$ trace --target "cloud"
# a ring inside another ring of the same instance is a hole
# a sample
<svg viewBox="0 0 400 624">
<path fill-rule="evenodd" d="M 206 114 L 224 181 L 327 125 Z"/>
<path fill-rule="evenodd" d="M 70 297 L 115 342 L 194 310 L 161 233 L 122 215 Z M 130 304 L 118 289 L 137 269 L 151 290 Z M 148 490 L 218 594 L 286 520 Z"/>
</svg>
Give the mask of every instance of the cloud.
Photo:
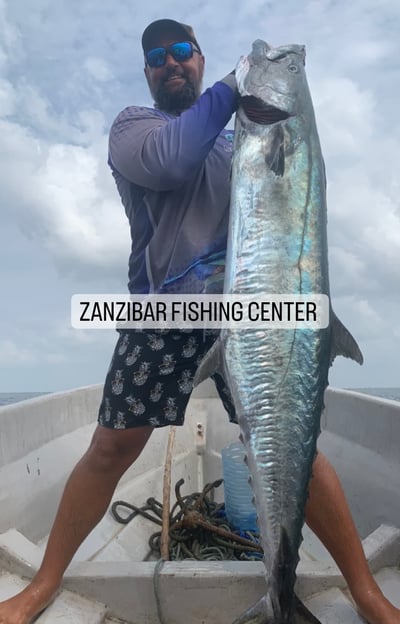
<svg viewBox="0 0 400 624">
<path fill-rule="evenodd" d="M 112 79 L 112 74 L 110 68 L 104 60 L 100 58 L 96 57 L 88 57 L 84 63 L 84 67 L 93 78 L 101 82 L 106 82 Z"/>
<path fill-rule="evenodd" d="M 109 330 L 96 330 L 74 329 L 71 325 L 70 318 L 65 318 L 56 322 L 53 329 L 54 333 L 54 337 L 63 341 L 65 345 L 70 344 L 82 345 L 101 344 L 108 348 L 115 345 L 117 333 Z"/>
<path fill-rule="evenodd" d="M 7 362 L 9 366 L 21 365 L 34 363 L 37 359 L 36 356 L 32 350 L 25 348 L 14 342 L 10 340 L 0 340 L 0 361 Z"/>
<path fill-rule="evenodd" d="M 0 79 L 0 117 L 6 117 L 13 114 L 15 112 L 16 104 L 16 94 L 15 90 L 13 86 L 8 80 Z"/>
<path fill-rule="evenodd" d="M 0 169 L 0 201 L 3 223 L 18 222 L 22 232 L 33 242 L 23 256 L 24 260 L 37 249 L 42 261 L 56 266 L 59 273 L 46 272 L 46 283 L 41 283 L 41 274 L 32 274 L 32 305 L 40 309 L 40 289 L 54 290 L 55 298 L 93 286 L 125 282 L 130 244 L 128 223 L 107 163 L 107 134 L 114 117 L 123 108 L 132 103 L 152 105 L 144 78 L 140 37 L 142 29 L 152 20 L 167 15 L 193 25 L 206 56 L 206 87 L 229 72 L 242 54 L 246 54 L 257 36 L 275 45 L 292 42 L 306 44 L 308 73 L 327 170 L 328 184 L 328 228 L 331 284 L 335 310 L 366 347 L 371 361 L 375 352 L 380 362 L 392 361 L 391 370 L 395 370 L 399 332 L 398 317 L 400 290 L 400 188 L 397 167 L 400 144 L 398 117 L 400 4 L 395 0 L 355 0 L 350 3 L 327 0 L 231 2 L 196 2 L 133 6 L 126 0 L 118 0 L 113 4 L 84 0 L 63 3 L 40 0 L 26 10 L 26 0 L 0 0 L 0 147 L 3 165 Z M 8 334 L 1 341 L 2 353 L 36 362 L 38 357 L 56 357 L 61 352 L 68 363 L 74 349 L 78 362 L 83 349 L 96 349 L 100 334 L 61 333 L 49 324 L 45 331 L 52 344 L 37 343 L 31 325 L 18 335 Z M 20 258 L 17 245 L 10 261 L 13 280 L 25 282 L 27 268 L 18 273 Z M 383 367 L 368 364 L 359 375 L 384 376 Z M 68 327 L 64 306 L 59 306 L 61 326 Z M 108 360 L 109 345 L 103 344 Z"/>
<path fill-rule="evenodd" d="M 328 184 L 328 223 L 332 284 L 336 293 L 345 294 L 352 290 L 357 292 L 361 297 L 386 297 L 399 303 L 400 281 L 400 208 L 397 158 L 400 148 L 400 133 L 398 127 L 389 133 L 384 131 L 385 113 L 380 104 L 382 94 L 373 89 L 372 84 L 360 85 L 356 79 L 331 77 L 320 80 L 315 91 L 315 102 L 319 131 L 326 163 Z"/>
<path fill-rule="evenodd" d="M 336 314 L 357 340 L 361 342 L 379 339 L 387 329 L 388 325 L 387 319 L 374 307 L 371 302 L 349 294 L 348 296 L 336 298 L 333 304 Z"/>
<path fill-rule="evenodd" d="M 317 114 L 319 132 L 323 141 L 325 157 L 339 159 L 346 162 L 354 158 L 358 158 L 363 149 L 371 139 L 374 127 L 373 120 L 376 113 L 373 94 L 367 89 L 362 87 L 349 78 L 331 76 L 318 82 L 313 92 L 313 99 Z"/>
<path fill-rule="evenodd" d="M 85 146 L 62 143 L 52 143 L 36 136 L 32 131 L 14 122 L 0 121 L 0 143 L 5 163 L 0 172 L 1 192 L 4 205 L 18 214 L 23 228 L 45 244 L 55 259 L 69 266 L 71 272 L 82 270 L 82 265 L 108 272 L 118 270 L 125 264 L 129 246 L 129 231 L 124 213 L 113 186 L 113 181 L 105 163 L 107 151 L 107 137 L 99 134 L 100 123 L 96 115 L 83 110 L 81 117 L 83 132 L 92 137 L 91 145 Z"/>
<path fill-rule="evenodd" d="M 8 16 L 8 8 L 6 0 L 0 0 L 0 30 L 1 34 L 0 51 L 0 69 L 4 69 L 7 65 L 10 59 L 21 59 L 22 41 L 21 35 L 19 29 L 10 20 Z"/>
<path fill-rule="evenodd" d="M 332 176 L 333 180 L 329 187 L 328 198 L 330 227 L 331 256 L 335 275 L 338 269 L 342 271 L 338 278 L 343 286 L 347 281 L 348 287 L 356 287 L 358 292 L 366 294 L 373 290 L 377 296 L 395 297 L 399 303 L 400 279 L 400 209 L 398 196 L 394 196 L 394 189 L 390 186 L 382 186 L 378 183 L 379 178 L 373 175 L 369 161 L 365 161 L 363 170 L 358 164 L 336 172 Z M 357 264 L 358 280 L 354 279 L 355 264 Z M 390 168 L 394 168 L 394 163 L 388 162 L 388 172 L 390 176 Z M 344 265 L 345 256 L 350 262 L 349 266 Z"/>
<path fill-rule="evenodd" d="M 348 295 L 358 289 L 362 289 L 363 292 L 368 291 L 371 286 L 375 289 L 376 285 L 372 281 L 368 274 L 365 260 L 352 251 L 333 245 L 329 245 L 329 264 L 335 275 L 335 293 L 339 295 Z"/>
<path fill-rule="evenodd" d="M 52 350 L 51 345 L 47 345 L 47 341 L 36 340 L 32 333 L 32 343 L 27 345 L 25 337 L 22 344 L 18 339 L 14 340 L 0 340 L 0 362 L 7 363 L 7 367 L 12 368 L 19 366 L 30 366 L 42 363 L 55 363 L 64 362 L 66 358 L 61 352 Z M 49 351 L 43 347 L 50 347 Z"/>
</svg>

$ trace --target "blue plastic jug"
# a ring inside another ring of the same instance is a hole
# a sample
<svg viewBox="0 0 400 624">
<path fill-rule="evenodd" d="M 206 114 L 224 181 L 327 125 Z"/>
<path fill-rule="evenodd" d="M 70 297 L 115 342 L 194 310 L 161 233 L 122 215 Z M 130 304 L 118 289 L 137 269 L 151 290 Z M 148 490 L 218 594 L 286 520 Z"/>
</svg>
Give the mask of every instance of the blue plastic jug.
<svg viewBox="0 0 400 624">
<path fill-rule="evenodd" d="M 244 461 L 245 451 L 243 444 L 238 441 L 221 450 L 222 459 L 225 500 L 225 510 L 228 522 L 237 530 L 247 531 L 246 530 L 258 532 L 258 526 L 256 520 L 257 515 L 255 507 L 252 502 L 253 494 L 251 487 L 248 481 L 250 474 L 247 466 Z"/>
</svg>

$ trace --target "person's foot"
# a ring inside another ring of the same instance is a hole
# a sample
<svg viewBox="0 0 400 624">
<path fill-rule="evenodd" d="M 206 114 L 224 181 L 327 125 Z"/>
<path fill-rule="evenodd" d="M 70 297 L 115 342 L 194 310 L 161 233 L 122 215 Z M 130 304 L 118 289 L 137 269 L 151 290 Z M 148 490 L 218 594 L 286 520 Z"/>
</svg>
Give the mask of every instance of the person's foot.
<svg viewBox="0 0 400 624">
<path fill-rule="evenodd" d="M 0 624 L 32 624 L 35 617 L 43 611 L 54 599 L 58 592 L 58 588 L 51 587 L 38 581 L 32 581 L 24 590 L 12 597 L 0 603 Z"/>
<path fill-rule="evenodd" d="M 356 606 L 359 613 L 369 624 L 400 624 L 400 610 L 390 603 L 385 597 L 378 587 L 376 589 L 369 591 L 363 593 L 361 599 L 357 601 Z"/>
</svg>

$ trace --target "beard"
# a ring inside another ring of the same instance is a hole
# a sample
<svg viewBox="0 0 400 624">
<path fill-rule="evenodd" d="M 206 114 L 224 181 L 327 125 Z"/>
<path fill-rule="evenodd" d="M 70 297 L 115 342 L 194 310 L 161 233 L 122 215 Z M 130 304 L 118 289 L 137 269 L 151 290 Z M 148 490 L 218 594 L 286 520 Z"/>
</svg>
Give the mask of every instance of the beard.
<svg viewBox="0 0 400 624">
<path fill-rule="evenodd" d="M 154 94 L 155 104 L 157 108 L 166 112 L 176 114 L 181 112 L 191 107 L 196 101 L 200 95 L 201 85 L 196 85 L 187 78 L 185 82 L 179 90 L 169 91 L 168 87 L 163 83 Z"/>
</svg>

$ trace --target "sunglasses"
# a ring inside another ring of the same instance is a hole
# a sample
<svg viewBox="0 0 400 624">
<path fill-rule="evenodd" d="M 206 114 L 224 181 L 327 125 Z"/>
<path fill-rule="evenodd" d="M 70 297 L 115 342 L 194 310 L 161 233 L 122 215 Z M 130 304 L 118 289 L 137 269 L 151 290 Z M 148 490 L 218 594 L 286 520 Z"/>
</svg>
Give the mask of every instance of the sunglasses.
<svg viewBox="0 0 400 624">
<path fill-rule="evenodd" d="M 180 62 L 188 61 L 192 57 L 194 52 L 201 54 L 200 50 L 195 47 L 191 42 L 179 42 L 171 45 L 166 48 L 162 47 L 153 48 L 147 52 L 145 56 L 148 66 L 155 68 L 164 66 L 166 62 L 167 54 L 171 55 L 175 61 Z"/>
</svg>

